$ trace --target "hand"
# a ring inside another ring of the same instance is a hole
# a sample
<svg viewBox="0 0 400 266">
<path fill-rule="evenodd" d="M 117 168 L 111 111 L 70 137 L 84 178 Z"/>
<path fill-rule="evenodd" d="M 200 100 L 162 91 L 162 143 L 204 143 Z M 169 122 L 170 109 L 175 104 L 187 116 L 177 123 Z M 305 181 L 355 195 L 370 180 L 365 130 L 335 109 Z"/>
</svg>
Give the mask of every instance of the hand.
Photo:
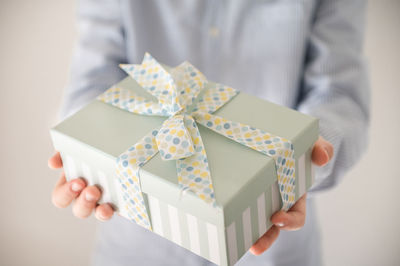
<svg viewBox="0 0 400 266">
<path fill-rule="evenodd" d="M 74 215 L 79 218 L 86 218 L 91 215 L 92 212 L 95 208 L 95 215 L 98 220 L 103 221 L 110 219 L 115 211 L 109 203 L 104 203 L 98 206 L 97 202 L 101 196 L 101 192 L 99 188 L 95 186 L 87 186 L 85 181 L 81 178 L 78 178 L 67 182 L 63 171 L 60 178 L 57 182 L 52 194 L 52 201 L 55 206 L 59 208 L 65 208 L 74 200 L 72 211 Z M 48 160 L 49 167 L 53 169 L 58 169 L 63 167 L 62 159 L 59 152 L 58 152 Z"/>
<path fill-rule="evenodd" d="M 298 230 L 304 226 L 306 213 L 306 194 L 305 194 L 290 208 L 288 212 L 279 211 L 272 215 L 271 220 L 273 226 L 260 238 L 257 241 L 250 249 L 250 252 L 255 255 L 259 255 L 266 251 L 276 240 L 278 237 L 281 229 L 291 231 Z M 333 152 L 334 150 L 332 144 L 327 141 L 320 136 L 313 147 L 312 156 L 312 162 L 318 166 L 322 166 L 328 163 L 333 156 Z"/>
</svg>

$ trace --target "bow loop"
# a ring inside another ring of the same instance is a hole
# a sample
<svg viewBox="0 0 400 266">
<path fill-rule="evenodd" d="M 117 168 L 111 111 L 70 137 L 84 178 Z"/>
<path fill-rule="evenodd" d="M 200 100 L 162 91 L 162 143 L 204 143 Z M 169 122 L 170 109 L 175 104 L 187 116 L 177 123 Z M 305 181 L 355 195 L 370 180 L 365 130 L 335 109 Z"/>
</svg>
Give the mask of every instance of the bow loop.
<svg viewBox="0 0 400 266">
<path fill-rule="evenodd" d="M 188 131 L 184 124 L 185 116 L 183 115 L 176 115 L 171 117 L 164 122 L 156 137 L 156 141 L 162 160 L 176 160 L 192 156 L 194 153 L 194 148 L 192 139 L 191 135 Z"/>
<path fill-rule="evenodd" d="M 132 77 L 137 83 L 151 94 L 157 98 L 160 104 L 167 107 L 169 115 L 172 115 L 184 108 L 180 105 L 176 86 L 173 77 L 164 69 L 162 65 L 157 62 L 150 54 L 146 53 L 141 65 L 133 64 L 121 64 L 120 67 Z"/>
</svg>

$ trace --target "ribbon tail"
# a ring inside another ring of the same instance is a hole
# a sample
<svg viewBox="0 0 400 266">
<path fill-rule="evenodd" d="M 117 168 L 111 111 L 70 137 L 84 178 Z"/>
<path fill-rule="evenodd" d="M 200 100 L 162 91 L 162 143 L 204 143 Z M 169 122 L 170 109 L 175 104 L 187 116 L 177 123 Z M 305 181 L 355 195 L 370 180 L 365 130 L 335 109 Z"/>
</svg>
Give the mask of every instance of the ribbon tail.
<svg viewBox="0 0 400 266">
<path fill-rule="evenodd" d="M 182 191 L 193 191 L 196 195 L 207 203 L 216 206 L 215 196 L 206 154 L 199 130 L 194 119 L 190 116 L 185 116 L 185 125 L 192 137 L 194 148 L 194 155 L 189 157 L 177 160 L 176 163 L 179 186 Z"/>
<path fill-rule="evenodd" d="M 120 155 L 117 159 L 117 167 L 116 171 L 118 180 L 121 186 L 122 197 L 123 203 L 120 212 L 121 215 L 152 231 L 152 228 L 150 218 L 142 192 L 140 183 L 139 172 L 140 168 L 155 155 L 158 151 L 155 138 L 159 130 L 153 130 L 153 131 L 144 136 L 143 138 L 125 152 Z"/>
<path fill-rule="evenodd" d="M 196 112 L 192 114 L 196 121 L 206 127 L 218 133 L 239 143 L 264 154 L 268 155 L 274 159 L 277 174 L 279 189 L 283 204 L 282 210 L 287 211 L 295 204 L 295 165 L 294 148 L 291 142 L 286 139 L 241 123 L 230 121 L 218 116 L 202 112 Z"/>
</svg>

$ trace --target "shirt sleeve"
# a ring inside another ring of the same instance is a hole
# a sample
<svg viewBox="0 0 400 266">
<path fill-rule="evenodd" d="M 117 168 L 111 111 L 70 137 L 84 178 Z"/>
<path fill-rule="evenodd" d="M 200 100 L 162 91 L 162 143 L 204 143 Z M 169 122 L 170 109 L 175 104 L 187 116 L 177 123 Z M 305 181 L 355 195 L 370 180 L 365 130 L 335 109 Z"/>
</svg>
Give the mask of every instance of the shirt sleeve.
<svg viewBox="0 0 400 266">
<path fill-rule="evenodd" d="M 320 119 L 320 135 L 333 144 L 335 151 L 333 159 L 324 167 L 316 167 L 315 186 L 311 189 L 311 193 L 330 188 L 337 184 L 348 170 L 359 160 L 367 145 L 367 136 L 370 113 L 369 108 L 370 94 L 365 62 L 362 54 L 363 46 L 364 19 L 366 6 L 366 2 L 361 0 L 328 0 L 320 2 L 316 7 L 315 16 L 312 25 L 309 40 L 301 89 L 302 93 L 298 105 L 298 110 L 311 115 Z"/>
<path fill-rule="evenodd" d="M 118 65 L 126 62 L 126 50 L 119 1 L 115 0 L 108 1 L 100 0 L 82 0 L 78 2 L 78 12 L 77 16 L 78 26 L 78 39 L 72 59 L 69 82 L 65 88 L 63 102 L 60 114 L 62 119 L 78 110 L 87 103 L 112 85 L 122 79 L 125 75 Z"/>
</svg>

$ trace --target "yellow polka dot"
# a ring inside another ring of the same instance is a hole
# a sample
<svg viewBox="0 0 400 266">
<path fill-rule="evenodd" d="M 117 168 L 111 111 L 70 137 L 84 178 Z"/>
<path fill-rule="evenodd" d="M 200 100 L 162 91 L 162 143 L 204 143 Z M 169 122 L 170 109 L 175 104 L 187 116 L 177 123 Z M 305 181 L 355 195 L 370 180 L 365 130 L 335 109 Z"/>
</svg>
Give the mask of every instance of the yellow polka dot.
<svg viewBox="0 0 400 266">
<path fill-rule="evenodd" d="M 154 79 L 152 82 L 152 85 L 156 85 L 157 83 L 156 79 L 155 81 Z"/>
<path fill-rule="evenodd" d="M 266 148 L 273 149 L 274 147 L 274 145 L 270 144 L 266 146 L 268 147 Z"/>
<path fill-rule="evenodd" d="M 222 121 L 218 118 L 216 118 L 214 122 L 216 125 L 220 124 L 221 122 Z"/>
<path fill-rule="evenodd" d="M 136 149 L 140 150 L 143 149 L 143 145 L 142 144 L 138 144 L 136 147 Z"/>
<path fill-rule="evenodd" d="M 194 172 L 195 175 L 198 175 L 200 172 L 199 168 L 198 170 L 197 168 Z"/>
<path fill-rule="evenodd" d="M 190 93 L 191 89 L 190 91 L 190 88 L 187 88 L 185 89 L 186 93 Z"/>
<path fill-rule="evenodd" d="M 184 131 L 183 130 L 179 130 L 181 131 L 178 131 L 177 135 L 180 137 L 182 137 L 184 135 Z"/>
<path fill-rule="evenodd" d="M 196 144 L 199 144 L 199 140 L 200 141 L 198 137 L 197 137 L 193 140 L 194 144 L 198 145 Z"/>
<path fill-rule="evenodd" d="M 171 146 L 169 149 L 170 153 L 175 153 L 176 151 L 176 147 L 175 146 Z"/>
<path fill-rule="evenodd" d="M 250 138 L 251 137 L 251 133 L 248 132 L 247 134 L 246 132 L 244 136 L 247 138 Z"/>
<path fill-rule="evenodd" d="M 255 141 L 262 141 L 262 138 L 261 137 L 257 137 L 256 136 Z"/>
<path fill-rule="evenodd" d="M 204 119 L 209 120 L 211 119 L 211 115 L 209 114 L 205 114 L 204 117 Z"/>
<path fill-rule="evenodd" d="M 192 163 L 192 166 L 198 166 L 200 164 L 198 163 L 200 162 L 196 161 Z"/>
<path fill-rule="evenodd" d="M 171 134 L 175 134 L 176 133 L 176 129 L 172 129 L 170 132 Z"/>
<path fill-rule="evenodd" d="M 208 173 L 207 172 L 203 172 L 199 175 L 204 178 L 208 176 Z"/>
<path fill-rule="evenodd" d="M 205 200 L 206 196 L 204 194 L 200 194 L 199 197 L 203 200 Z"/>
<path fill-rule="evenodd" d="M 285 158 L 286 156 L 287 158 L 289 153 L 287 149 L 284 154 L 285 154 Z"/>
<path fill-rule="evenodd" d="M 228 130 L 227 132 L 226 130 L 226 134 L 231 135 L 233 134 L 232 130 Z"/>
<path fill-rule="evenodd" d="M 270 139 L 270 136 L 268 135 L 264 135 L 263 138 L 265 140 Z"/>
</svg>

